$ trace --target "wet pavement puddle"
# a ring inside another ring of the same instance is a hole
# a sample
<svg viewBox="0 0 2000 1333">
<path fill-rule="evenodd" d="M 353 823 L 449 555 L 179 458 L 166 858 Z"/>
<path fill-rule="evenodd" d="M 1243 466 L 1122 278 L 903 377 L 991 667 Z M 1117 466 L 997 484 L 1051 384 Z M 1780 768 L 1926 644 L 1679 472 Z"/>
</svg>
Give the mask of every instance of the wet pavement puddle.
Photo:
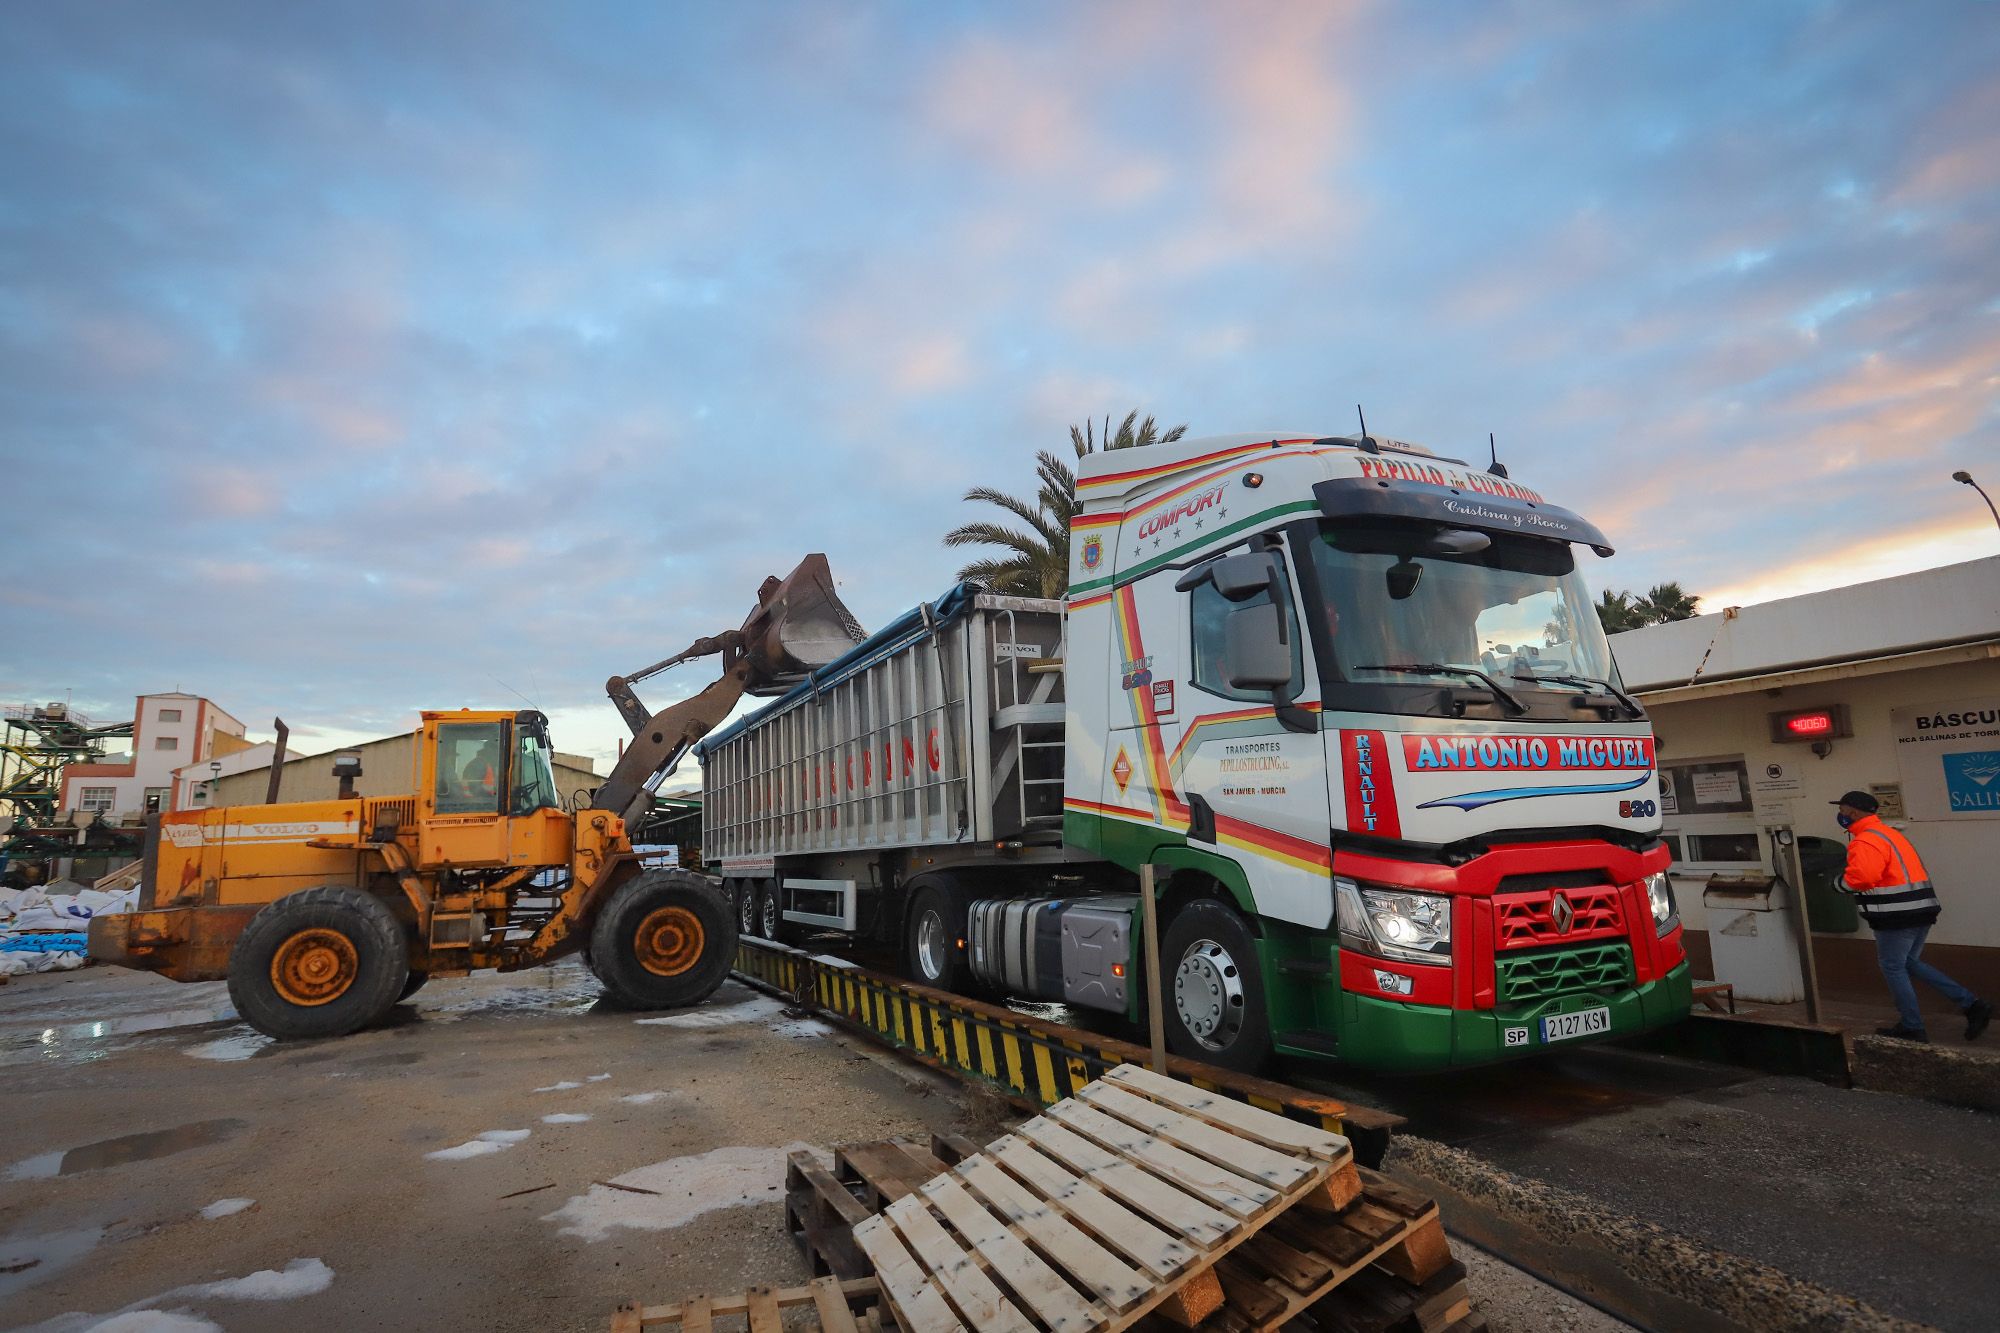
<svg viewBox="0 0 2000 1333">
<path fill-rule="evenodd" d="M 235 1118 L 223 1118 L 189 1123 L 167 1129 L 116 1137 L 66 1150 L 25 1159 L 8 1170 L 10 1179 L 50 1178 L 151 1160 L 226 1141 L 247 1128 L 248 1121 Z"/>
</svg>

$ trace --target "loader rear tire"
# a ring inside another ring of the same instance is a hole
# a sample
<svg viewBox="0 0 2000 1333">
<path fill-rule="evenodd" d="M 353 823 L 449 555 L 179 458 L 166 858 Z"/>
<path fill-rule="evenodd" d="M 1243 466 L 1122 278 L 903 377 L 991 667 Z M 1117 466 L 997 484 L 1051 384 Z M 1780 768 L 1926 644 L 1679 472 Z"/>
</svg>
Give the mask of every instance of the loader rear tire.
<svg viewBox="0 0 2000 1333">
<path fill-rule="evenodd" d="M 689 872 L 669 870 L 647 872 L 619 887 L 599 913 L 591 933 L 589 952 L 592 968 L 612 1001 L 627 1008 L 645 1010 L 681 1007 L 702 1002 L 720 986 L 733 964 L 738 935 L 736 916 L 729 903 L 705 878 Z"/>
<path fill-rule="evenodd" d="M 430 973 L 412 970 L 409 975 L 398 996 L 398 1002 L 409 999 L 427 983 L 430 978 Z"/>
<path fill-rule="evenodd" d="M 345 886 L 327 886 L 294 893 L 267 905 L 253 917 L 230 951 L 227 989 L 239 1015 L 259 1031 L 281 1040 L 345 1035 L 377 1021 L 395 1004 L 411 976 L 405 932 L 387 905 L 373 895 Z"/>
</svg>

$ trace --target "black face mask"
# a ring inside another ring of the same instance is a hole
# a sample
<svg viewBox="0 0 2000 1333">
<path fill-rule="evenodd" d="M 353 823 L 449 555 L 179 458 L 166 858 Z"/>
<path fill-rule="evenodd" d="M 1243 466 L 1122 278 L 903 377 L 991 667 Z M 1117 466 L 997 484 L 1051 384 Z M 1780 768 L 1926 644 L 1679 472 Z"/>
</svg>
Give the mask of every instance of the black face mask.
<svg viewBox="0 0 2000 1333">
<path fill-rule="evenodd" d="M 1837 822 L 1843 830 L 1848 829 L 1856 822 L 1856 817 L 1843 812 L 1837 815 Z"/>
</svg>

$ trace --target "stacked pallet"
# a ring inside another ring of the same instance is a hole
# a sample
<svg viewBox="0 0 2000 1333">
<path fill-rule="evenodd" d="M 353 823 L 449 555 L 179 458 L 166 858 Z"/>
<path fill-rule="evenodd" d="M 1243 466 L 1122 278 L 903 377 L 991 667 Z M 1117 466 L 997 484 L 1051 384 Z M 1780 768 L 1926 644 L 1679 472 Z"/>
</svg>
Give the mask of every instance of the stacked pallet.
<svg viewBox="0 0 2000 1333">
<path fill-rule="evenodd" d="M 1249 1333 L 1297 1323 L 1339 1333 L 1467 1333 L 1484 1325 L 1469 1314 L 1463 1267 L 1452 1260 L 1434 1202 L 1357 1165 L 1345 1138 L 1126 1064 L 983 1148 L 942 1136 L 927 1146 L 886 1141 L 843 1148 L 830 1169 L 805 1152 L 789 1159 L 786 1224 L 820 1276 L 815 1287 L 675 1307 L 627 1308 L 617 1333 L 669 1324 L 704 1333 L 724 1310 L 743 1313 L 753 1333 L 762 1333 L 757 1316 L 799 1305 L 787 1327 L 829 1327 L 830 1292 L 877 1281 L 839 1313 L 915 1333 L 1110 1333 L 1133 1328 Z"/>
</svg>

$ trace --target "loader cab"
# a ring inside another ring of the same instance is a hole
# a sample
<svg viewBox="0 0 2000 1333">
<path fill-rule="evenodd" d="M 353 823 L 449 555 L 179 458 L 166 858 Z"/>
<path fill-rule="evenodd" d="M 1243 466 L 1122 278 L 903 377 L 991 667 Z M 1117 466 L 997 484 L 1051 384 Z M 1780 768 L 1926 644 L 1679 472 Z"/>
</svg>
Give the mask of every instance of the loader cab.
<svg viewBox="0 0 2000 1333">
<path fill-rule="evenodd" d="M 569 822 L 561 807 L 553 772 L 547 720 L 539 711 L 502 712 L 463 710 L 447 713 L 423 713 L 419 735 L 417 784 L 420 832 L 419 861 L 426 865 L 484 866 L 564 863 L 569 851 Z"/>
</svg>

